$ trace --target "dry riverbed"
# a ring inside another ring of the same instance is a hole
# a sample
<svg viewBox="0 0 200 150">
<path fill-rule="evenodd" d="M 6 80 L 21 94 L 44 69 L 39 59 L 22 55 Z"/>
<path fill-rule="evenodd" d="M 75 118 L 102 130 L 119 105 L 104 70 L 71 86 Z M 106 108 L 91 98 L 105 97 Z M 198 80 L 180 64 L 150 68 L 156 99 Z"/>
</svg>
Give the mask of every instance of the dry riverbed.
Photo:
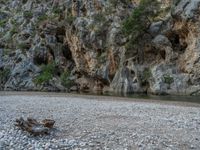
<svg viewBox="0 0 200 150">
<path fill-rule="evenodd" d="M 140 150 L 167 149 L 171 150 L 176 149 L 186 150 L 193 149 L 200 150 L 200 104 L 191 103 L 169 102 L 164 102 L 149 100 L 134 100 L 126 98 L 108 97 L 88 96 L 44 93 L 24 93 L 0 92 L 0 150 L 9 149 L 42 149 L 94 149 L 133 150 Z M 28 116 L 41 120 L 47 118 L 53 119 L 56 121 L 55 128 L 50 135 L 38 137 L 34 137 L 25 132 L 18 130 L 14 125 L 14 119 L 21 117 L 30 117 Z"/>
</svg>

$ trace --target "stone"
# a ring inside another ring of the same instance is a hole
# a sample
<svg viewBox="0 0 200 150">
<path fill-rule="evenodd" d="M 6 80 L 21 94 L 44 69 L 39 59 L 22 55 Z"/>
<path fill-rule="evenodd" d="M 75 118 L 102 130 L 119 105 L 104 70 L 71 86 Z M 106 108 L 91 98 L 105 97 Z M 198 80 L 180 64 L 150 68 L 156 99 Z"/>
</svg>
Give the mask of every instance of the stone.
<svg viewBox="0 0 200 150">
<path fill-rule="evenodd" d="M 173 10 L 172 13 L 173 16 L 179 17 L 185 20 L 192 19 L 196 18 L 195 17 L 195 15 L 199 8 L 200 0 L 196 0 L 192 1 L 188 0 L 182 0 L 178 2 L 178 3 Z"/>
<path fill-rule="evenodd" d="M 131 71 L 128 67 L 124 67 L 120 69 L 116 74 L 111 84 L 112 90 L 116 92 L 117 93 L 121 93 L 125 94 L 127 93 L 142 92 L 142 90 L 140 86 L 140 84 L 136 78 L 137 78 L 137 74 L 136 76 L 135 71 Z"/>
<path fill-rule="evenodd" d="M 0 141 L 0 149 L 4 149 L 6 145 L 7 144 L 3 141 Z"/>
<path fill-rule="evenodd" d="M 1 11 L 0 14 L 0 20 L 2 20 L 6 19 L 9 15 L 5 12 Z"/>
<path fill-rule="evenodd" d="M 157 48 L 160 48 L 160 45 L 162 47 L 167 46 L 171 47 L 172 46 L 171 43 L 167 37 L 163 35 L 158 35 L 153 39 L 152 43 L 153 42 Z"/>
<path fill-rule="evenodd" d="M 70 89 L 70 91 L 78 91 L 78 87 L 76 86 L 72 86 Z"/>
<path fill-rule="evenodd" d="M 152 80 L 150 80 L 150 85 L 149 92 L 152 93 L 160 95 L 160 94 L 183 95 L 190 95 L 194 92 L 198 90 L 200 87 L 198 86 L 190 86 L 188 83 L 189 79 L 189 75 L 187 74 L 182 73 L 178 73 L 178 68 L 163 64 L 152 68 L 151 73 L 152 71 Z M 166 80 L 170 80 L 171 78 L 171 82 L 166 81 Z M 174 70 L 176 71 L 173 71 Z"/>
<path fill-rule="evenodd" d="M 157 22 L 153 22 L 150 27 L 149 30 L 150 34 L 154 36 L 159 34 L 161 30 L 163 23 L 163 21 L 159 21 Z"/>
</svg>

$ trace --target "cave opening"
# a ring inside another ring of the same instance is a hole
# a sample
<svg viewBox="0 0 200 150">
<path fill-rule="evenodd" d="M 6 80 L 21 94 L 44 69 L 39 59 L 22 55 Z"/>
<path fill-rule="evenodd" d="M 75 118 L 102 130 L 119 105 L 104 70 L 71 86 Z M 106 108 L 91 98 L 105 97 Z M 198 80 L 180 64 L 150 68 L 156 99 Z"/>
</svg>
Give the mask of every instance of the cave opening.
<svg viewBox="0 0 200 150">
<path fill-rule="evenodd" d="M 58 27 L 56 31 L 56 36 L 57 42 L 62 43 L 64 43 L 64 39 L 66 30 L 64 26 L 60 26 L 62 27 Z"/>
<path fill-rule="evenodd" d="M 187 34 L 186 35 L 182 35 L 182 33 L 172 32 L 170 32 L 167 36 L 170 41 L 172 45 L 173 50 L 178 52 L 179 53 L 184 53 L 187 47 L 188 46 L 186 42 L 186 38 Z"/>
<path fill-rule="evenodd" d="M 48 63 L 47 49 L 43 47 L 40 48 L 40 49 L 35 52 L 33 59 L 34 64 L 39 65 L 45 64 L 46 66 Z"/>
<path fill-rule="evenodd" d="M 66 30 L 65 26 L 61 26 L 57 28 L 56 31 L 56 38 L 57 42 L 62 44 L 62 48 L 61 50 L 62 54 L 67 61 L 71 61 L 73 63 L 74 61 L 73 60 L 71 51 L 69 45 L 66 43 L 65 38 L 66 34 Z"/>
<path fill-rule="evenodd" d="M 34 64 L 38 65 L 42 65 L 43 64 L 47 65 L 48 63 L 47 59 L 42 56 L 38 56 L 33 58 Z"/>
<path fill-rule="evenodd" d="M 163 60 L 164 59 L 165 61 L 166 55 L 166 51 L 162 50 L 161 52 L 160 50 L 160 54 Z"/>
<path fill-rule="evenodd" d="M 62 49 L 63 56 L 64 56 L 66 60 L 74 60 L 72 58 L 72 54 L 70 49 L 68 45 L 64 45 Z"/>
<path fill-rule="evenodd" d="M 48 49 L 49 47 L 49 52 L 53 58 L 53 60 L 55 60 L 55 56 L 53 51 L 49 46 Z"/>
</svg>

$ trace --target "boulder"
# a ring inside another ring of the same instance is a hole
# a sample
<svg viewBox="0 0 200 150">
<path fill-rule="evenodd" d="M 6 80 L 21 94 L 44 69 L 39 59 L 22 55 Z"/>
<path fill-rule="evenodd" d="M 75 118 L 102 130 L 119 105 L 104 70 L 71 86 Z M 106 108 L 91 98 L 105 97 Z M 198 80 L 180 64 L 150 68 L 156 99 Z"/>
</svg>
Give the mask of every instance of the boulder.
<svg viewBox="0 0 200 150">
<path fill-rule="evenodd" d="M 34 82 L 33 81 L 34 76 L 41 70 L 35 65 L 23 54 L 19 50 L 15 52 L 12 55 L 5 60 L 4 65 L 4 66 L 8 68 L 13 68 L 9 71 L 11 71 L 8 81 L 5 84 L 4 89 L 7 90 L 34 90 L 35 86 Z"/>
<path fill-rule="evenodd" d="M 197 13 L 198 9 L 199 11 L 200 1 L 200 0 L 181 0 L 176 4 L 175 5 L 173 9 L 172 14 L 172 15 L 178 18 L 180 18 L 184 20 L 194 19 L 198 16 Z"/>
<path fill-rule="evenodd" d="M 154 94 L 158 94 L 158 95 L 162 94 L 179 95 L 193 95 L 196 93 L 197 95 L 200 88 L 200 85 L 190 85 L 190 75 L 185 73 L 181 73 L 177 66 L 161 64 L 152 68 L 151 73 L 152 71 L 152 78 L 149 83 L 150 83 L 150 86 L 148 92 Z"/>
</svg>

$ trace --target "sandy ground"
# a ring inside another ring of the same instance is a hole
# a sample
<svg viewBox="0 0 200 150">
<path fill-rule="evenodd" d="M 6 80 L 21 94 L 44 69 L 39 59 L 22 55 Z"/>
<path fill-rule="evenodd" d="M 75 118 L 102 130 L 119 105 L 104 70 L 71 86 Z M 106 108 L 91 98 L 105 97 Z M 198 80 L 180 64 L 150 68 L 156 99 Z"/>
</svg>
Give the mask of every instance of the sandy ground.
<svg viewBox="0 0 200 150">
<path fill-rule="evenodd" d="M 57 149 L 116 149 L 137 149 L 181 149 L 185 150 L 192 149 L 200 150 L 200 104 L 191 103 L 169 102 L 149 100 L 135 99 L 113 97 L 77 95 L 60 93 L 34 93 L 0 92 L 0 134 L 2 131 L 2 137 L 0 136 L 0 140 L 3 140 L 3 133 L 7 133 L 7 129 L 11 130 L 17 130 L 13 126 L 15 119 L 21 117 L 32 117 L 41 120 L 47 118 L 54 119 L 56 122 L 55 126 L 56 130 L 51 135 L 49 139 L 53 138 L 53 140 L 72 139 L 80 142 L 77 144 L 70 148 L 62 145 L 62 148 L 57 142 Z M 47 140 L 43 141 L 40 139 L 42 143 L 47 142 Z M 15 136 L 14 132 L 9 136 Z M 18 141 L 17 145 L 24 144 L 19 142 Z M 4 146 L 0 146 L 0 150 L 3 149 Z M 41 149 L 45 149 L 45 147 L 41 145 Z M 7 149 L 10 145 L 7 142 Z M 15 146 L 15 141 L 13 145 Z"/>
</svg>

